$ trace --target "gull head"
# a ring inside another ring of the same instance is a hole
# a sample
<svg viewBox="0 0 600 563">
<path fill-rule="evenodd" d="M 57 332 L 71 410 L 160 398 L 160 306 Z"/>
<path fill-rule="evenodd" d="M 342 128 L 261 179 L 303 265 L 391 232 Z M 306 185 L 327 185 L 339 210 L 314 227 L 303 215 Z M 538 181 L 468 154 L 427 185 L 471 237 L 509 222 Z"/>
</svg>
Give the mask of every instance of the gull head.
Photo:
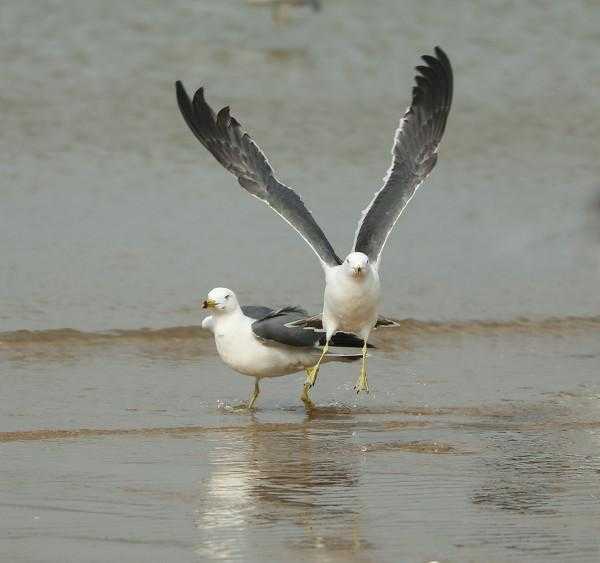
<svg viewBox="0 0 600 563">
<path fill-rule="evenodd" d="M 202 308 L 207 309 L 212 309 L 216 314 L 220 314 L 229 312 L 233 312 L 240 308 L 235 293 L 228 288 L 214 288 L 209 292 L 205 301 L 203 301 Z"/>
<path fill-rule="evenodd" d="M 368 256 L 361 252 L 351 252 L 346 258 L 343 265 L 345 270 L 351 275 L 356 278 L 360 278 L 364 276 L 368 271 L 369 267 L 369 261 Z"/>
</svg>

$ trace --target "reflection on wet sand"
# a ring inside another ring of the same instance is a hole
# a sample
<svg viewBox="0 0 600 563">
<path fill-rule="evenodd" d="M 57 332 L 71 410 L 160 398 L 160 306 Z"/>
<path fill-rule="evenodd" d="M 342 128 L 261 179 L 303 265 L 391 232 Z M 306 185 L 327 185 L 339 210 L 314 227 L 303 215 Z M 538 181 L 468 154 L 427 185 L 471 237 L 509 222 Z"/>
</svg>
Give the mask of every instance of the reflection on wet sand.
<svg viewBox="0 0 600 563">
<path fill-rule="evenodd" d="M 372 547 L 364 537 L 360 500 L 357 494 L 358 472 L 355 458 L 343 454 L 350 438 L 348 431 L 328 432 L 320 431 L 307 423 L 297 430 L 265 434 L 258 425 L 252 425 L 244 435 L 227 435 L 211 442 L 208 454 L 213 472 L 200 486 L 202 499 L 197 510 L 197 524 L 201 539 L 196 552 L 203 557 L 228 559 L 242 558 L 256 547 L 254 537 L 256 530 L 277 532 L 283 522 L 287 531 L 286 545 L 293 550 L 315 550 L 326 549 L 331 560 L 343 560 L 349 556 L 355 557 Z"/>
</svg>

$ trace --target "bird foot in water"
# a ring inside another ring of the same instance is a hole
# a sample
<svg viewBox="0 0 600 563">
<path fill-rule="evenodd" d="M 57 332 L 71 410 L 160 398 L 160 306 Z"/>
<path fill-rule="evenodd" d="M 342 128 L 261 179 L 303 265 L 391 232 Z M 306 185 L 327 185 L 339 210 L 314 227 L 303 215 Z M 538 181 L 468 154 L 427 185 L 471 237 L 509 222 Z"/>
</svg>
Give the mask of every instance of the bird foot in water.
<svg viewBox="0 0 600 563">
<path fill-rule="evenodd" d="M 225 410 L 232 412 L 240 413 L 247 412 L 251 412 L 255 410 L 255 409 L 254 405 L 250 406 L 249 402 L 244 402 L 246 403 L 242 403 L 234 405 L 229 405 L 225 406 Z"/>
<path fill-rule="evenodd" d="M 366 371 L 361 370 L 361 372 L 356 384 L 355 383 L 354 389 L 358 395 L 362 391 L 369 393 L 369 389 L 367 375 Z"/>
<path fill-rule="evenodd" d="M 303 391 L 300 398 L 304 404 L 306 410 L 309 411 L 315 408 L 315 405 L 309 396 L 309 391 L 311 387 L 308 383 L 304 383 Z"/>
</svg>

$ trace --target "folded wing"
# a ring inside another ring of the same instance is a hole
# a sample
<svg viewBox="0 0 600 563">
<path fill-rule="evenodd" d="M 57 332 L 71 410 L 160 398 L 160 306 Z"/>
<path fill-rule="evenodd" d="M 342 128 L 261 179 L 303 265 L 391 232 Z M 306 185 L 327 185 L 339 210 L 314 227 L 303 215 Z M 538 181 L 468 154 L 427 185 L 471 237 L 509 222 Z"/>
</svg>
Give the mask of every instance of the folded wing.
<svg viewBox="0 0 600 563">
<path fill-rule="evenodd" d="M 294 326 L 294 323 L 306 318 L 306 311 L 297 307 L 286 307 L 272 312 L 254 322 L 252 328 L 253 334 L 264 343 L 282 344 L 300 347 L 312 347 L 325 344 L 325 334 L 318 331 L 308 330 L 301 327 Z M 361 339 L 347 333 L 336 333 L 330 341 L 330 346 L 359 348 L 364 345 Z"/>
</svg>

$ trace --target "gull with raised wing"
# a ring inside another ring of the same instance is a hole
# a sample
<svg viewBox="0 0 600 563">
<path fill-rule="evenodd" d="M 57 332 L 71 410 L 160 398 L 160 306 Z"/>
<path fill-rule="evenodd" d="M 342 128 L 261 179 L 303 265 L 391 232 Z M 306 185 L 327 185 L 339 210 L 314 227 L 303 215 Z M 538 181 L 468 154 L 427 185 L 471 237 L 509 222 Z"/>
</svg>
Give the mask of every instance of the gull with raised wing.
<svg viewBox="0 0 600 563">
<path fill-rule="evenodd" d="M 236 176 L 240 185 L 252 195 L 266 203 L 300 234 L 319 258 L 325 274 L 324 302 L 322 316 L 318 323 L 325 332 L 325 343 L 319 359 L 307 372 L 307 386 L 314 386 L 321 364 L 325 359 L 334 334 L 339 331 L 354 333 L 363 341 L 363 359 L 359 378 L 355 386 L 357 392 L 369 390 L 366 370 L 367 344 L 370 333 L 377 323 L 380 298 L 380 282 L 379 273 L 381 253 L 394 225 L 417 189 L 435 166 L 453 96 L 453 73 L 449 59 L 441 48 L 435 47 L 435 56 L 426 55 L 422 57 L 425 64 L 415 67 L 418 72 L 412 92 L 412 102 L 400 120 L 392 150 L 392 162 L 381 187 L 362 214 L 356 233 L 352 252 L 342 261 L 337 255 L 321 229 L 296 192 L 283 184 L 276 178 L 267 158 L 226 107 L 215 114 L 205 100 L 203 88 L 198 89 L 191 101 L 180 81 L 176 83 L 177 98 L 180 110 L 188 126 L 203 145 L 226 169 Z M 315 319 L 294 321 L 295 326 L 315 327 Z"/>
</svg>

